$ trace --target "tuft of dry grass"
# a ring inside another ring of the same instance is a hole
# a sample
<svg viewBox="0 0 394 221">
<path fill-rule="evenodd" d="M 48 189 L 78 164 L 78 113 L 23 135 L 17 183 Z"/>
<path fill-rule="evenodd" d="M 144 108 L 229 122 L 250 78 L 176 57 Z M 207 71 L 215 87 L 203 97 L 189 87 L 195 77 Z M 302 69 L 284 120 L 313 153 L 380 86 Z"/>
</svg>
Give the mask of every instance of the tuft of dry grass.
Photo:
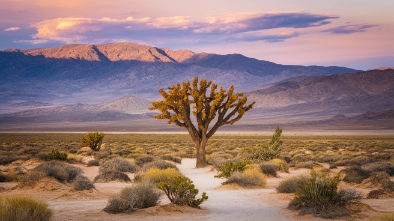
<svg viewBox="0 0 394 221">
<path fill-rule="evenodd" d="M 53 210 L 49 209 L 47 204 L 45 203 L 34 200 L 28 197 L 4 197 L 0 196 L 0 217 L 1 221 L 49 221 L 53 214 Z"/>
<path fill-rule="evenodd" d="M 259 169 L 247 169 L 243 172 L 236 171 L 232 173 L 232 175 L 222 184 L 236 183 L 241 186 L 244 187 L 265 187 L 266 185 L 266 177 L 264 174 L 263 175 Z"/>
<path fill-rule="evenodd" d="M 150 168 L 152 169 L 148 169 L 140 178 L 136 178 L 137 180 L 135 181 L 140 181 L 153 183 L 157 184 L 161 182 L 165 182 L 169 179 L 173 177 L 175 177 L 181 175 L 181 173 L 176 169 L 172 168 L 168 168 L 163 170 L 154 168 Z"/>
</svg>

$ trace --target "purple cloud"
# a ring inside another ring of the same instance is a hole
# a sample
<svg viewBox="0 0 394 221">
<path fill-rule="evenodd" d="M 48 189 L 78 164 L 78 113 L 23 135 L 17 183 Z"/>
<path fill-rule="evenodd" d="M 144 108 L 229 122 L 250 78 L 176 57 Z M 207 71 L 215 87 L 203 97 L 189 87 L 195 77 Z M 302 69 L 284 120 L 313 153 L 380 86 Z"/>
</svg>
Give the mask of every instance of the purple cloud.
<svg viewBox="0 0 394 221">
<path fill-rule="evenodd" d="M 350 34 L 360 32 L 364 32 L 366 29 L 378 26 L 376 25 L 372 25 L 364 24 L 362 25 L 346 25 L 333 28 L 323 31 L 325 32 L 329 32 L 333 34 Z"/>
</svg>

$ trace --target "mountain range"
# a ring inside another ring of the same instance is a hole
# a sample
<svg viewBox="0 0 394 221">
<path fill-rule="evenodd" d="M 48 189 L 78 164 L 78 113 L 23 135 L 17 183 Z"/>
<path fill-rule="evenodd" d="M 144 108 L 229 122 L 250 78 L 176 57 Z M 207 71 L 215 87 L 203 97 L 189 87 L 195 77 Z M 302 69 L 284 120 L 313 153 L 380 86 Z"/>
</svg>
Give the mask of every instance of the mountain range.
<svg viewBox="0 0 394 221">
<path fill-rule="evenodd" d="M 179 50 L 175 51 L 132 43 L 114 43 L 116 44 L 93 45 L 70 45 L 54 48 L 32 49 L 27 50 L 17 49 L 12 49 L 0 51 L 0 92 L 2 104 L 9 104 L 22 101 L 38 101 L 46 103 L 96 103 L 130 95 L 150 99 L 159 97 L 158 89 L 167 87 L 180 82 L 192 80 L 196 76 L 211 80 L 226 88 L 233 83 L 237 91 L 246 92 L 256 90 L 273 83 L 296 76 L 314 76 L 357 72 L 357 70 L 341 67 L 282 65 L 246 57 L 239 54 L 222 55 L 203 53 L 196 53 L 186 50 Z"/>
<path fill-rule="evenodd" d="M 249 101 L 256 101 L 255 107 L 242 120 L 240 128 L 246 127 L 253 130 L 263 125 L 273 126 L 282 125 L 290 125 L 302 127 L 315 125 L 347 123 L 359 127 L 367 121 L 371 126 L 376 122 L 375 128 L 394 128 L 392 113 L 394 109 L 394 69 L 384 68 L 368 71 L 361 71 L 343 67 L 334 67 L 283 65 L 251 58 L 238 54 L 223 55 L 193 52 L 188 50 L 170 50 L 132 43 L 117 43 L 100 45 L 70 45 L 53 48 L 31 49 L 12 49 L 0 51 L 0 122 L 3 126 L 0 131 L 8 128 L 21 129 L 30 124 L 36 129 L 38 124 L 56 124 L 56 128 L 61 128 L 68 122 L 69 127 L 74 129 L 77 121 L 89 126 L 78 125 L 78 129 L 87 130 L 92 127 L 88 122 L 109 122 L 99 124 L 98 128 L 104 125 L 112 130 L 127 130 L 128 125 L 135 123 L 140 128 L 151 130 L 162 128 L 168 129 L 164 121 L 151 120 L 155 113 L 147 110 L 151 101 L 160 99 L 158 89 L 167 87 L 180 82 L 192 80 L 196 76 L 212 80 L 225 88 L 232 84 L 238 92 L 246 92 Z"/>
</svg>

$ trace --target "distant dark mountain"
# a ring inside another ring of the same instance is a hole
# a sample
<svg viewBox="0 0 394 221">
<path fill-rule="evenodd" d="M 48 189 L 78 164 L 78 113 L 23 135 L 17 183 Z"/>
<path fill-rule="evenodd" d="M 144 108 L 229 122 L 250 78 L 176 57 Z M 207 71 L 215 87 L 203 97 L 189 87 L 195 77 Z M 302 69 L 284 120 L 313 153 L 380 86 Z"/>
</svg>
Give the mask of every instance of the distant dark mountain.
<svg viewBox="0 0 394 221">
<path fill-rule="evenodd" d="M 256 102 L 255 108 L 268 109 L 297 113 L 323 113 L 327 115 L 358 113 L 364 113 L 370 111 L 379 111 L 394 108 L 394 70 L 388 69 L 386 70 L 375 70 L 364 72 L 326 76 L 305 77 L 298 77 L 279 82 L 269 87 L 248 93 L 248 99 Z"/>
<path fill-rule="evenodd" d="M 39 101 L 47 103 L 96 103 L 105 100 L 110 100 L 130 94 L 143 98 L 152 98 L 156 99 L 159 95 L 157 90 L 184 81 L 190 81 L 196 76 L 212 80 L 224 87 L 234 84 L 237 91 L 253 91 L 278 81 L 297 76 L 315 76 L 357 72 L 357 70 L 340 67 L 333 67 L 282 65 L 246 57 L 238 54 L 224 55 L 201 53 L 196 53 L 186 50 L 179 50 L 175 51 L 131 43 L 117 43 L 115 44 L 93 45 L 70 45 L 61 47 L 23 50 L 15 49 L 0 51 L 0 104 L 11 104 L 18 100 L 31 101 Z"/>
</svg>

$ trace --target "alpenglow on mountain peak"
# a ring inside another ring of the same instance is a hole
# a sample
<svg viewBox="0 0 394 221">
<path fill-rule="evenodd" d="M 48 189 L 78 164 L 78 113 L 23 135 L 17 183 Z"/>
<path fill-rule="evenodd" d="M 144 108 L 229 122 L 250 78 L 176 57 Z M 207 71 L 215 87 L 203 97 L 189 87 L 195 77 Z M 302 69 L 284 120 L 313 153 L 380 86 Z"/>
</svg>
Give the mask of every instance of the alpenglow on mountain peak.
<svg viewBox="0 0 394 221">
<path fill-rule="evenodd" d="M 37 56 L 44 56 L 45 58 L 68 59 L 72 59 L 92 61 L 128 61 L 157 62 L 173 62 L 180 63 L 193 57 L 195 53 L 189 50 L 177 50 L 163 49 L 145 45 L 134 43 L 118 42 L 120 43 L 104 44 L 74 44 L 51 48 L 25 49 L 17 51 L 26 55 Z"/>
</svg>

